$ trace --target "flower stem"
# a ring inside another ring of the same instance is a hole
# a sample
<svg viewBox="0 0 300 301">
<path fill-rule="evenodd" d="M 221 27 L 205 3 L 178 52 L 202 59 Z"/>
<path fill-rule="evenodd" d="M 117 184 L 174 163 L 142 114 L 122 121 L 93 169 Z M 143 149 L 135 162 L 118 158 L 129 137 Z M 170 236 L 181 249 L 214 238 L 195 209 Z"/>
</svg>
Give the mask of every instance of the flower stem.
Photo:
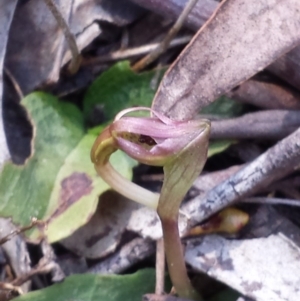
<svg viewBox="0 0 300 301">
<path fill-rule="evenodd" d="M 198 293 L 193 287 L 188 277 L 185 263 L 184 259 L 183 250 L 179 234 L 178 225 L 178 221 L 177 217 L 173 218 L 161 218 L 166 256 L 168 268 L 170 276 L 172 283 L 175 288 L 176 292 L 180 297 L 189 299 L 194 300 L 202 300 L 201 296 Z"/>
<path fill-rule="evenodd" d="M 107 184 L 114 188 L 114 190 L 118 192 L 122 195 L 141 204 L 156 210 L 157 208 L 159 197 L 160 195 L 152 192 L 128 180 L 118 173 L 108 161 L 107 163 L 100 165 L 95 165 L 96 171 Z"/>
</svg>

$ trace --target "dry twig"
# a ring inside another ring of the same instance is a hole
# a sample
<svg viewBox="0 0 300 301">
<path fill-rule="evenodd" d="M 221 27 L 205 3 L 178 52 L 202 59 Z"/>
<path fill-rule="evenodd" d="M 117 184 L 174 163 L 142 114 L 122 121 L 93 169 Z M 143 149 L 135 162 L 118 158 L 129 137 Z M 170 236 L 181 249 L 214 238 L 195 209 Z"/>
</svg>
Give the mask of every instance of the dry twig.
<svg viewBox="0 0 300 301">
<path fill-rule="evenodd" d="M 22 291 L 21 287 L 14 285 L 10 283 L 0 282 L 0 290 L 11 291 L 17 292 L 19 295 L 23 295 L 23 291 Z"/>
<path fill-rule="evenodd" d="M 250 79 L 238 86 L 238 88 L 233 90 L 226 95 L 230 97 L 241 102 L 252 104 L 258 107 L 269 109 L 287 109 L 291 110 L 293 109 L 300 110 L 300 96 L 298 91 L 270 82 L 259 81 L 254 79 Z"/>
<path fill-rule="evenodd" d="M 255 160 L 206 193 L 205 196 L 195 198 L 182 208 L 190 217 L 190 226 L 194 226 L 218 211 L 248 196 L 252 195 L 258 191 L 263 189 L 268 185 L 275 181 L 280 179 L 296 170 L 300 167 L 300 128 L 293 133 L 279 142 L 264 153 Z"/>
<path fill-rule="evenodd" d="M 56 21 L 63 32 L 70 49 L 72 55 L 72 59 L 68 69 L 71 74 L 75 74 L 78 70 L 80 66 L 81 62 L 81 55 L 77 45 L 75 37 L 71 32 L 69 27 L 53 0 L 44 0 L 48 8 L 51 12 Z"/>
<path fill-rule="evenodd" d="M 88 58 L 83 59 L 83 65 L 92 65 L 102 63 L 106 63 L 111 61 L 115 61 L 132 58 L 133 57 L 149 53 L 149 52 L 153 51 L 158 47 L 160 43 L 153 43 L 146 45 L 142 46 L 123 50 L 119 50 L 106 55 L 96 57 Z M 192 36 L 188 35 L 187 36 L 179 37 L 172 40 L 168 46 L 168 48 L 171 48 L 179 46 L 186 44 L 191 40 Z"/>
<path fill-rule="evenodd" d="M 6 242 L 12 238 L 13 237 L 19 234 L 31 229 L 35 226 L 37 225 L 41 225 L 44 226 L 44 222 L 36 219 L 37 218 L 32 218 L 30 225 L 19 228 L 17 230 L 13 231 L 1 239 L 0 240 L 0 245 L 4 244 Z"/>
<path fill-rule="evenodd" d="M 242 200 L 242 202 L 251 203 L 269 204 L 274 205 L 286 205 L 300 207 L 300 200 L 291 199 L 279 198 L 261 197 L 253 197 L 251 198 L 246 198 Z"/>
<path fill-rule="evenodd" d="M 137 72 L 143 69 L 158 58 L 161 54 L 165 52 L 169 45 L 171 41 L 179 31 L 182 27 L 188 15 L 198 0 L 189 0 L 185 7 L 173 26 L 170 30 L 166 36 L 156 49 L 148 55 L 136 63 L 132 68 L 133 70 Z"/>
<path fill-rule="evenodd" d="M 20 286 L 24 283 L 31 279 L 34 276 L 40 274 L 46 274 L 52 271 L 55 267 L 55 263 L 52 261 L 44 260 L 46 259 L 42 258 L 36 267 L 35 267 L 27 273 L 17 278 L 13 281 L 10 283 L 14 286 Z"/>
<path fill-rule="evenodd" d="M 211 138 L 214 139 L 272 139 L 277 140 L 285 137 L 293 132 L 300 127 L 300 111 L 284 110 L 267 110 L 253 113 L 250 113 L 240 117 L 229 119 L 212 121 L 211 132 Z"/>
</svg>

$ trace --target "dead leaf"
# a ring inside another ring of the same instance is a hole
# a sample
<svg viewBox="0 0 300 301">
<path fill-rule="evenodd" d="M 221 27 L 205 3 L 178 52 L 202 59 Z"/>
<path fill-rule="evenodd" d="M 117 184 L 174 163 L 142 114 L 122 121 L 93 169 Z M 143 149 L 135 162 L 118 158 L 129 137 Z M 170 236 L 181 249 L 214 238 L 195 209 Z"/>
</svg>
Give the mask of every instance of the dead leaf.
<svg viewBox="0 0 300 301">
<path fill-rule="evenodd" d="M 6 58 L 6 66 L 13 75 L 19 84 L 24 94 L 26 94 L 45 83 L 52 83 L 58 80 L 61 67 L 70 58 L 70 54 L 61 30 L 52 15 L 43 1 L 39 0 L 30 0 L 32 1 L 21 2 L 15 13 L 10 34 L 8 49 L 8 54 Z M 86 46 L 102 32 L 101 27 L 94 21 L 105 21 L 122 26 L 131 22 L 144 11 L 135 5 L 130 3 L 126 0 L 118 1 L 117 4 L 107 0 L 103 1 L 89 0 L 90 1 L 78 0 L 74 1 L 70 0 L 60 1 L 56 0 L 61 13 L 68 22 L 71 32 L 76 36 L 79 49 L 81 50 Z"/>
<path fill-rule="evenodd" d="M 62 244 L 67 248 L 71 250 L 78 255 L 88 258 L 94 258 L 92 259 L 103 257 L 114 251 L 120 241 L 122 235 L 126 228 L 129 219 L 133 212 L 142 206 L 126 199 L 113 191 L 108 191 L 101 195 L 97 210 L 96 212 L 88 223 L 77 230 L 72 235 L 61 241 Z"/>
<path fill-rule="evenodd" d="M 299 92 L 285 87 L 280 86 L 271 82 L 266 82 L 251 79 L 241 84 L 238 88 L 226 94 L 236 100 L 243 102 L 252 104 L 258 107 L 269 109 L 300 109 L 300 96 Z"/>
<path fill-rule="evenodd" d="M 288 53 L 278 59 L 272 64 L 268 66 L 268 70 L 270 71 L 290 84 L 299 90 L 300 84 L 300 46 L 297 46 Z"/>
<path fill-rule="evenodd" d="M 193 117 L 199 109 L 207 105 L 218 97 L 249 78 L 297 45 L 300 40 L 300 2 L 296 0 L 279 1 L 275 0 L 269 0 L 265 1 L 257 0 L 251 2 L 244 0 L 228 0 L 222 2 L 216 12 L 200 30 L 195 37 L 174 63 L 164 77 L 152 105 L 155 110 L 177 119 L 187 119 Z"/>
<path fill-rule="evenodd" d="M 3 86 L 3 67 L 4 59 L 6 52 L 9 31 L 12 20 L 16 6 L 18 0 L 11 0 L 13 1 L 3 2 L 0 5 L 0 73 L 0 130 L 0 170 L 1 170 L 4 162 L 9 159 L 9 152 L 6 140 L 2 116 L 2 108 Z"/>
<path fill-rule="evenodd" d="M 152 1 L 144 0 L 131 0 L 131 1 L 156 13 L 173 20 L 177 19 L 184 8 L 188 0 L 184 0 L 180 1 L 176 0 L 163 0 L 165 1 L 157 0 L 150 0 Z M 202 0 L 196 2 L 195 6 L 188 15 L 186 20 L 185 25 L 191 29 L 196 31 L 203 25 L 212 14 L 215 9 L 219 6 L 217 1 L 209 0 Z"/>
<path fill-rule="evenodd" d="M 262 238 L 246 240 L 227 240 L 219 236 L 213 235 L 206 236 L 203 240 L 191 242 L 186 248 L 186 252 L 185 256 L 187 263 L 197 270 L 208 274 L 208 275 L 221 281 L 248 297 L 253 298 L 258 301 L 276 301 L 281 300 L 298 301 L 300 297 L 299 284 L 300 286 L 299 274 L 300 262 L 299 264 L 300 252 L 300 248 L 294 244 L 291 240 L 282 234 L 276 234 L 266 238 Z"/>
</svg>

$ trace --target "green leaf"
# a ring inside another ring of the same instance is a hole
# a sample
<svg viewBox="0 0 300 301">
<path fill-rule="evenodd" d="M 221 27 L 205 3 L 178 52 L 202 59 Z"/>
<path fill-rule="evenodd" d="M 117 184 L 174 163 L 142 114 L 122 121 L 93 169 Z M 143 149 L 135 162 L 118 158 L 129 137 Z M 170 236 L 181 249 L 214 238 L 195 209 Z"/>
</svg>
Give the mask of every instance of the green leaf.
<svg viewBox="0 0 300 301">
<path fill-rule="evenodd" d="M 128 275 L 113 275 L 105 276 L 89 274 L 79 275 L 74 275 L 67 278 L 62 283 L 56 284 L 42 290 L 32 292 L 14 299 L 16 301 L 64 301 L 140 301 L 144 293 L 150 293 L 154 291 L 155 275 L 154 270 L 146 269 L 148 270 L 141 270 L 134 274 Z"/>
<path fill-rule="evenodd" d="M 0 215 L 4 217 L 12 217 L 14 223 L 23 226 L 30 224 L 31 218 L 35 217 L 46 222 L 47 226 L 42 232 L 37 228 L 26 234 L 34 241 L 46 234 L 49 242 L 55 242 L 69 235 L 88 221 L 96 209 L 99 195 L 109 189 L 108 185 L 98 176 L 90 159 L 90 150 L 99 132 L 91 131 L 85 135 L 82 114 L 74 105 L 60 102 L 54 97 L 43 93 L 32 93 L 22 101 L 34 128 L 33 149 L 32 156 L 25 162 L 24 166 L 17 166 L 10 162 L 5 165 L 0 175 Z M 112 164 L 118 167 L 119 172 L 128 179 L 132 177 L 132 167 L 137 163 L 120 152 L 116 152 L 112 158 Z"/>
<path fill-rule="evenodd" d="M 36 92 L 23 99 L 22 104 L 28 112 L 28 116 L 32 123 L 34 134 L 31 157 L 25 162 L 24 166 L 17 166 L 9 162 L 4 166 L 0 176 L 0 189 L 1 193 L 0 210 L 1 216 L 11 217 L 15 223 L 22 225 L 29 225 L 31 217 L 43 218 L 47 208 L 49 199 L 57 173 L 69 153 L 78 143 L 83 135 L 83 120 L 82 115 L 78 109 L 73 105 L 65 103 L 59 103 L 55 97 L 42 93 Z"/>
<path fill-rule="evenodd" d="M 233 140 L 222 140 L 218 141 L 214 141 L 210 143 L 208 151 L 208 155 L 207 156 L 208 158 L 214 155 L 222 152 L 228 148 L 231 144 L 235 143 L 235 141 Z"/>
<path fill-rule="evenodd" d="M 48 207 L 45 216 L 47 219 L 47 227 L 44 232 L 47 236 L 49 242 L 54 242 L 62 239 L 70 235 L 77 229 L 85 224 L 89 220 L 96 209 L 98 201 L 98 196 L 110 188 L 98 175 L 90 159 L 90 150 L 98 134 L 91 131 L 85 135 L 76 147 L 68 156 L 58 172 L 55 180 L 54 187 L 51 194 Z M 132 169 L 137 163 L 121 151 L 118 151 L 112 155 L 111 160 L 112 165 L 116 166 L 121 174 L 130 180 L 132 176 Z M 36 229 L 30 236 L 31 239 L 37 239 L 42 234 Z"/>
<path fill-rule="evenodd" d="M 84 113 L 86 118 L 89 119 L 95 106 L 100 106 L 105 115 L 105 120 L 112 120 L 118 112 L 126 108 L 137 106 L 143 106 L 150 107 L 156 90 L 151 87 L 151 81 L 155 75 L 155 71 L 146 72 L 139 74 L 134 73 L 131 69 L 128 61 L 124 61 L 116 64 L 97 78 L 88 89 L 84 98 Z M 162 77 L 163 73 L 162 71 L 158 80 Z"/>
</svg>

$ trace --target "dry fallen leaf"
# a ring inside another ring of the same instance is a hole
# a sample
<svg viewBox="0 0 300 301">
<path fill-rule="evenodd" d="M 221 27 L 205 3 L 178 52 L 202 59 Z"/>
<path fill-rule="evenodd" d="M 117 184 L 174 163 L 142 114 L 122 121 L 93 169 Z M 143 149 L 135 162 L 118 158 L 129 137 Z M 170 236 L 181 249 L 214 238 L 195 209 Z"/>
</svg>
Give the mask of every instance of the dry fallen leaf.
<svg viewBox="0 0 300 301">
<path fill-rule="evenodd" d="M 7 47 L 8 36 L 12 20 L 16 6 L 17 2 L 16 0 L 12 1 L 0 3 L 0 73 L 0 114 L 0 171 L 4 162 L 9 159 L 9 152 L 6 140 L 2 115 L 2 108 L 3 86 L 3 75 L 4 71 L 3 68 L 4 58 L 6 53 Z"/>
<path fill-rule="evenodd" d="M 241 0 L 228 0 L 222 2 L 216 12 L 200 30 L 174 63 L 164 77 L 153 102 L 153 108 L 158 111 L 177 119 L 187 119 L 193 117 L 199 109 L 207 105 L 218 97 L 249 78 L 297 45 L 300 40 L 300 2 L 296 0 L 279 1 L 273 0 L 262 1 L 258 0 L 253 1 Z"/>
<path fill-rule="evenodd" d="M 142 206 L 129 200 L 128 200 L 112 191 L 108 191 L 102 195 L 98 206 L 97 210 L 89 222 L 77 230 L 70 236 L 60 242 L 67 248 L 71 250 L 78 255 L 88 258 L 92 258 L 94 259 L 103 257 L 113 252 L 119 243 L 124 232 L 128 221 L 133 211 Z"/>
<path fill-rule="evenodd" d="M 299 90 L 300 78 L 300 47 L 299 45 L 293 49 L 286 55 L 282 56 L 272 64 L 267 69 L 279 77 L 286 81 L 297 89 Z"/>
<path fill-rule="evenodd" d="M 268 70 L 292 85 L 299 90 L 300 78 L 300 46 L 296 46 L 296 47 L 284 55 L 280 57 L 273 63 L 267 67 Z M 130 0 L 158 14 L 160 14 L 171 19 L 176 20 L 186 4 L 188 0 L 179 1 L 175 0 L 167 0 L 163 1 L 159 0 L 154 0 L 150 1 L 146 0 Z M 202 0 L 197 2 L 194 8 L 188 16 L 186 20 L 185 25 L 191 29 L 197 31 L 209 18 L 214 12 L 218 6 L 218 2 L 213 0 Z"/>
<path fill-rule="evenodd" d="M 30 0 L 22 3 L 18 6 L 13 20 L 8 47 L 8 54 L 6 58 L 6 66 L 13 75 L 20 86 L 25 95 L 37 87 L 43 84 L 56 82 L 58 80 L 61 67 L 70 59 L 70 53 L 62 32 L 43 0 Z M 75 35 L 79 49 L 81 50 L 92 42 L 102 31 L 100 26 L 95 21 L 104 21 L 123 26 L 131 22 L 144 11 L 135 5 L 130 3 L 126 0 L 118 1 L 118 5 L 107 0 L 103 1 L 90 0 L 90 1 L 79 0 L 57 1 L 59 10 L 69 25 L 71 32 Z"/>
<path fill-rule="evenodd" d="M 276 301 L 281 300 L 298 301 L 300 297 L 299 285 L 300 285 L 299 271 L 300 265 L 299 261 L 300 249 L 292 241 L 282 234 L 276 234 L 266 238 L 262 238 L 246 240 L 229 240 L 215 235 L 207 236 L 202 240 L 192 242 L 187 246 L 185 256 L 187 263 L 197 270 L 206 273 L 210 276 L 218 279 L 246 296 L 254 299 L 257 301 Z"/>
</svg>

